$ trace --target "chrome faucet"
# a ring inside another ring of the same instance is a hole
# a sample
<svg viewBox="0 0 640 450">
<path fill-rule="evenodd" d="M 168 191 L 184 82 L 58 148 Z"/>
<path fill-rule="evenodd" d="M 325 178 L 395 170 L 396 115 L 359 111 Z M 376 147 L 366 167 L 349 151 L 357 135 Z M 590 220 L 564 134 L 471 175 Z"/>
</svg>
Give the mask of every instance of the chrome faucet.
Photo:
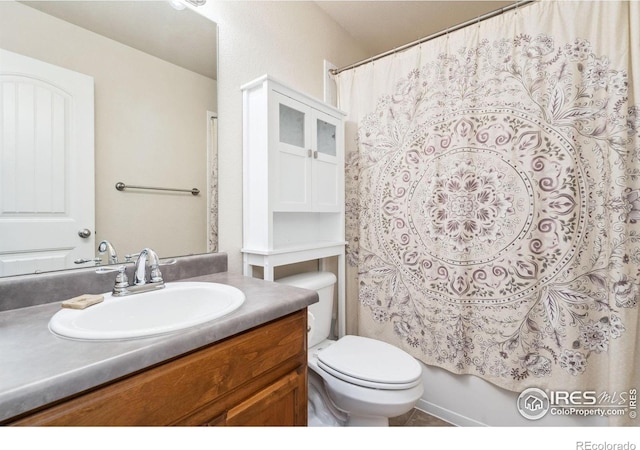
<svg viewBox="0 0 640 450">
<path fill-rule="evenodd" d="M 118 258 L 117 253 L 113 245 L 107 240 L 102 240 L 98 246 L 98 254 L 101 255 L 107 253 L 108 257 L 108 264 L 118 264 Z"/>
<path fill-rule="evenodd" d="M 160 265 L 171 265 L 177 263 L 176 259 L 165 260 L 161 264 L 156 252 L 149 248 L 145 248 L 138 254 L 126 256 L 128 261 L 134 257 L 137 256 L 134 266 L 134 280 L 133 284 L 129 284 L 129 280 L 126 271 L 126 265 L 121 265 L 117 267 L 103 267 L 96 269 L 96 273 L 107 273 L 118 272 L 112 293 L 113 296 L 120 297 L 164 288 L 165 284 L 159 268 Z M 147 262 L 149 266 L 149 279 L 147 279 Z"/>
<path fill-rule="evenodd" d="M 159 259 L 155 251 L 149 248 L 144 248 L 140 253 L 134 265 L 134 286 L 141 286 L 147 284 L 164 284 L 163 278 L 159 268 Z M 150 271 L 149 282 L 147 283 L 146 276 L 146 268 L 147 262 L 148 260 Z"/>
</svg>

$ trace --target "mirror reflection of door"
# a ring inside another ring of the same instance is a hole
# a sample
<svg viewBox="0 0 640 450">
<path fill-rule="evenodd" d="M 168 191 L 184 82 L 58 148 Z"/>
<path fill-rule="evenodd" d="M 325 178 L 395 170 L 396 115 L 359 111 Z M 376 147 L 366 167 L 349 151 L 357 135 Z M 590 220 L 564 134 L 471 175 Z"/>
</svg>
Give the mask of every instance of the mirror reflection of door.
<svg viewBox="0 0 640 450">
<path fill-rule="evenodd" d="M 0 49 L 0 276 L 62 269 L 74 266 L 73 260 L 94 258 L 94 101 L 93 78 L 89 76 Z"/>
</svg>

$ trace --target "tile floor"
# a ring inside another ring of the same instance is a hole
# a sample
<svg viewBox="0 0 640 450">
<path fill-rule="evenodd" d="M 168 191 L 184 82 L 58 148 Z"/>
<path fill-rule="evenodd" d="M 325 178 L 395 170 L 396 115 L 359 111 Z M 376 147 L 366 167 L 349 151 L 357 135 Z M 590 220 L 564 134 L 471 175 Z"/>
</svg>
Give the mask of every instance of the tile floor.
<svg viewBox="0 0 640 450">
<path fill-rule="evenodd" d="M 404 426 L 423 427 L 446 426 L 455 426 L 438 418 L 428 414 L 420 410 L 414 408 L 414 409 L 401 416 L 389 419 L 389 426 Z"/>
</svg>

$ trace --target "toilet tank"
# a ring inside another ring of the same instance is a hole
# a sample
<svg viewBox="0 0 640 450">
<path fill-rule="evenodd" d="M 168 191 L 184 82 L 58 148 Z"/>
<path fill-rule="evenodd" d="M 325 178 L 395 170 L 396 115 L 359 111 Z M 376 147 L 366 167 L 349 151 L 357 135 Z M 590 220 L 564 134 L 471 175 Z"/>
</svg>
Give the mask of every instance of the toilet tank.
<svg viewBox="0 0 640 450">
<path fill-rule="evenodd" d="M 308 307 L 308 346 L 313 347 L 331 336 L 331 325 L 333 313 L 333 292 L 336 281 L 336 277 L 333 273 L 327 272 L 308 272 L 279 279 L 275 282 L 293 286 L 317 291 L 319 298 L 319 302 L 313 304 Z"/>
</svg>

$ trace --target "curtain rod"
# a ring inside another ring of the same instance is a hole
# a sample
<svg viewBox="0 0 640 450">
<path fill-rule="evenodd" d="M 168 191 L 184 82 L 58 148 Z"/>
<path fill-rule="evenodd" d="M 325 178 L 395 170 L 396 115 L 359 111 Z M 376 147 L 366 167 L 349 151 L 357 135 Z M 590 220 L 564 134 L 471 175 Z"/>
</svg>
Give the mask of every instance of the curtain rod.
<svg viewBox="0 0 640 450">
<path fill-rule="evenodd" d="M 337 75 L 344 71 L 352 69 L 377 60 L 392 54 L 402 51 L 444 35 L 458 30 L 504 13 L 530 3 L 533 3 L 538 0 L 517 0 L 516 2 L 508 6 L 498 9 L 462 23 L 433 34 L 377 55 L 338 69 L 330 69 L 329 72 L 332 75 Z"/>
</svg>

